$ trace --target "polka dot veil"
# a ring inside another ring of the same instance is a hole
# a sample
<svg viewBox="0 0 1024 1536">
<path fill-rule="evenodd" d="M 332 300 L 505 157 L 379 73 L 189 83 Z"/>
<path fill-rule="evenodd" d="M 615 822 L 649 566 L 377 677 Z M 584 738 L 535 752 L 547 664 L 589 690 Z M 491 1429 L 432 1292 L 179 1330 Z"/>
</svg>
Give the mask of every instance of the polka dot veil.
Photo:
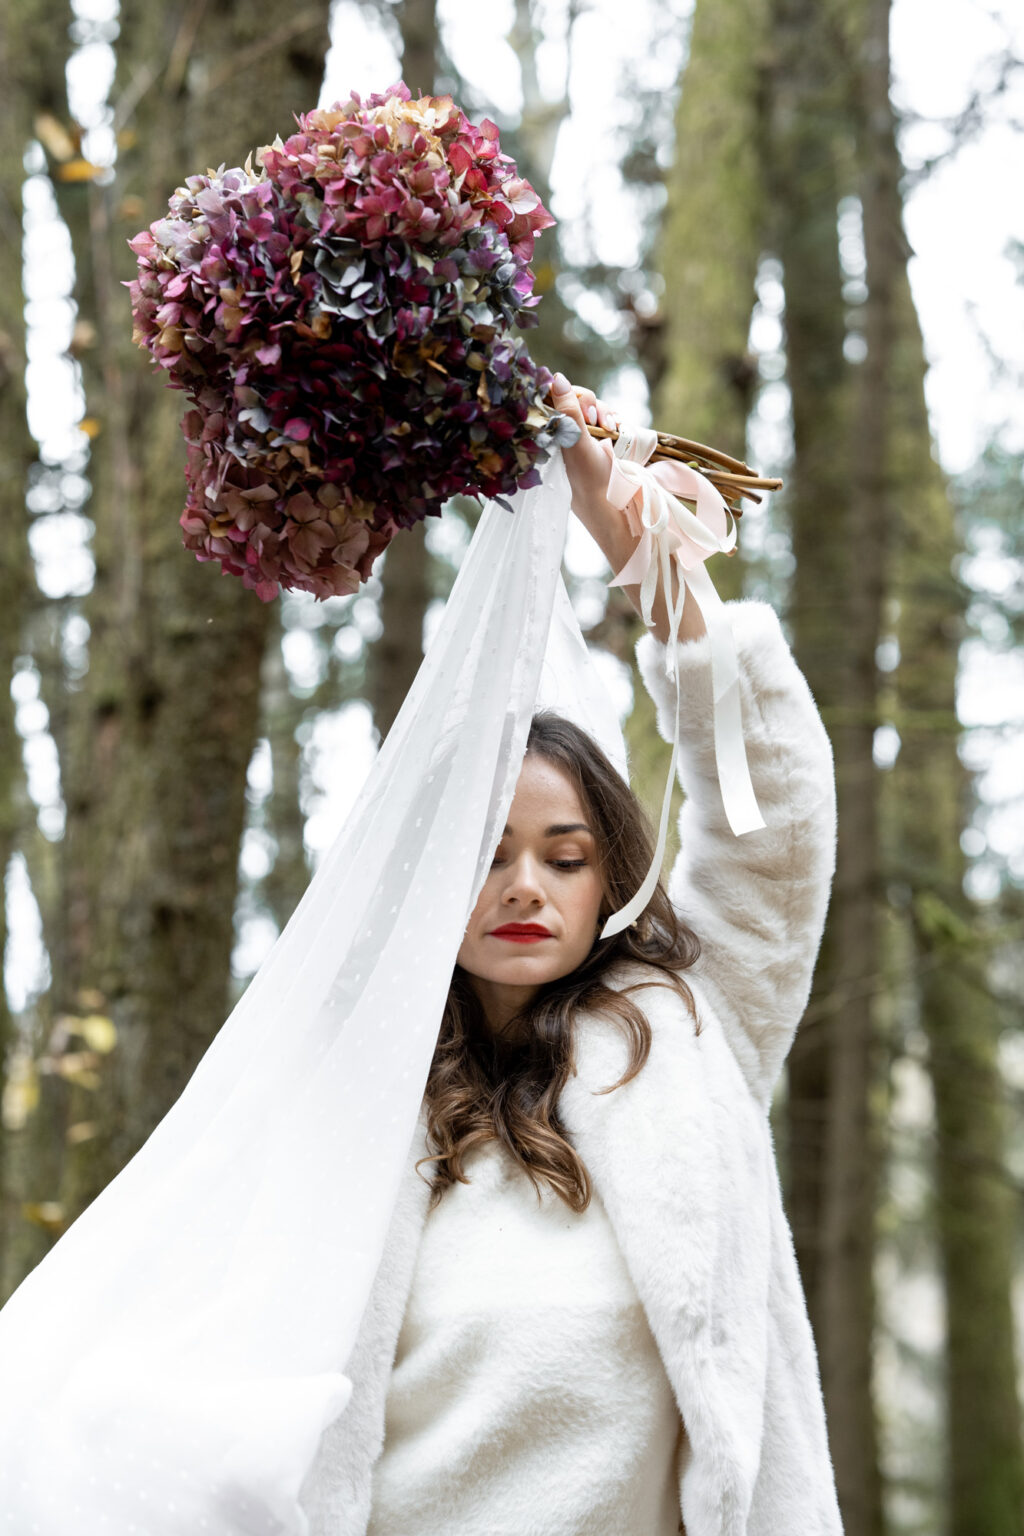
<svg viewBox="0 0 1024 1536">
<path fill-rule="evenodd" d="M 201 1536 L 306 1536 L 299 1491 L 326 1425 L 345 1411 L 352 1388 L 344 1373 L 378 1263 L 413 1133 L 457 949 L 511 804 L 534 703 L 560 709 L 592 732 L 626 772 L 619 723 L 580 635 L 559 575 L 570 494 L 560 454 L 554 456 L 537 488 L 517 493 L 514 514 L 493 503 L 486 506 L 427 657 L 352 811 L 273 949 L 207 1051 L 182 1095 L 130 1163 L 59 1241 L 0 1313 L 0 1531 L 16 1536 Z"/>
</svg>

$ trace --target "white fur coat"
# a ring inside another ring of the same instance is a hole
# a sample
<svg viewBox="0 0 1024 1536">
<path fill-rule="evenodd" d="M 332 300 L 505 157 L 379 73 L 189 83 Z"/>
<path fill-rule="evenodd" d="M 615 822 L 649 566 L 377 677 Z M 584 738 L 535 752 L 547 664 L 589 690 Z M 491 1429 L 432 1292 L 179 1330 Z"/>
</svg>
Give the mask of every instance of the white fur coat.
<svg viewBox="0 0 1024 1536">
<path fill-rule="evenodd" d="M 755 601 L 729 604 L 740 657 L 743 717 L 748 759 L 766 830 L 734 838 L 724 818 L 714 765 L 707 640 L 681 645 L 681 780 L 687 796 L 680 818 L 681 850 L 670 883 L 670 898 L 701 939 L 702 957 L 690 974 L 701 1031 L 673 991 L 657 986 L 634 993 L 653 1030 L 650 1059 L 635 1079 L 608 1095 L 594 1095 L 623 1074 L 627 1050 L 620 1026 L 593 1015 L 578 1020 L 576 1073 L 563 1090 L 560 1108 L 569 1133 L 600 1194 L 658 1346 L 689 1436 L 680 1467 L 680 1503 L 687 1536 L 842 1536 L 814 1344 L 782 1200 L 768 1119 L 771 1097 L 808 995 L 834 861 L 835 825 L 831 752 L 824 728 L 771 608 Z M 428 1189 L 412 1165 L 426 1151 L 422 1118 L 358 1343 L 346 1369 L 355 1384 L 350 1405 L 327 1432 L 302 1496 L 314 1536 L 363 1536 L 369 1516 L 373 1465 L 382 1448 L 388 1382 L 427 1208 Z M 643 677 L 658 707 L 659 731 L 670 740 L 674 690 L 665 674 L 665 648 L 645 634 L 636 651 Z M 530 1489 L 522 1488 L 521 1531 L 543 1533 L 544 1511 L 530 1509 Z M 619 969 L 612 984 L 623 987 L 658 975 L 641 965 Z"/>
</svg>

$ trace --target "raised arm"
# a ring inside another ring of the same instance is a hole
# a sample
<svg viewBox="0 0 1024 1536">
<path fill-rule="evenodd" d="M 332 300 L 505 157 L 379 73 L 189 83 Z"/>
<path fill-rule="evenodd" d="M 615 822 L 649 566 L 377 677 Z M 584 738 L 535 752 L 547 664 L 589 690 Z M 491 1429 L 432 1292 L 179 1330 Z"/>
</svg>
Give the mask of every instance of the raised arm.
<svg viewBox="0 0 1024 1536">
<path fill-rule="evenodd" d="M 704 952 L 694 972 L 718 1017 L 755 1096 L 767 1107 L 804 1007 L 823 926 L 835 856 L 835 799 L 831 747 L 815 705 L 770 606 L 753 601 L 728 605 L 739 656 L 743 729 L 753 787 L 767 827 L 736 838 L 725 819 L 714 758 L 709 645 L 696 602 L 686 601 L 680 634 L 680 779 L 687 798 L 680 816 L 681 850 L 669 882 L 672 902 L 700 938 Z M 607 501 L 608 452 L 584 432 L 578 443 L 563 451 L 576 513 L 618 572 L 636 546 L 625 516 Z M 656 704 L 660 734 L 671 741 L 676 689 L 665 671 L 668 613 L 660 596 L 653 609 L 654 629 L 639 640 L 636 653 L 644 681 Z M 552 402 L 583 425 L 587 419 L 614 427 L 612 412 L 591 393 L 555 376 Z M 639 612 L 639 589 L 626 586 L 625 593 Z"/>
<path fill-rule="evenodd" d="M 668 884 L 673 905 L 701 940 L 702 955 L 693 973 L 720 1021 L 755 1097 L 767 1108 L 806 1002 L 825 917 L 835 855 L 835 797 L 831 746 L 808 687 L 788 647 L 773 608 L 759 601 L 730 602 L 728 609 L 739 656 L 744 736 L 753 785 L 767 827 L 736 838 L 725 820 L 714 759 L 709 648 L 706 637 L 680 643 L 680 779 L 686 798 L 679 820 L 681 848 Z M 635 652 L 644 682 L 656 704 L 659 734 L 671 741 L 676 688 L 666 673 L 667 648 L 651 633 L 639 639 Z"/>
</svg>

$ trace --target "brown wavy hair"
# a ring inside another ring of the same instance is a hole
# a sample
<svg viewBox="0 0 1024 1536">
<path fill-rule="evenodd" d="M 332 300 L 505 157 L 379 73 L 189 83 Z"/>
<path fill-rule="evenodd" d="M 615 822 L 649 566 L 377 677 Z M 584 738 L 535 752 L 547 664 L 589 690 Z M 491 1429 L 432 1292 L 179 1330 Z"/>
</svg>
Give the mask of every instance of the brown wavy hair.
<svg viewBox="0 0 1024 1536">
<path fill-rule="evenodd" d="M 621 1079 L 600 1092 L 610 1092 L 631 1080 L 645 1064 L 651 1047 L 651 1028 L 642 1010 L 626 993 L 654 985 L 674 989 L 688 1006 L 699 1034 L 692 995 L 681 975 L 699 955 L 699 940 L 675 913 L 661 880 L 637 923 L 603 942 L 597 937 L 585 961 L 568 975 L 544 984 L 512 1023 L 521 1027 L 498 1039 L 488 1031 L 483 1010 L 466 973 L 456 964 L 426 1087 L 428 1156 L 419 1161 L 437 1164 L 431 1182 L 431 1210 L 455 1181 L 468 1183 L 462 1162 L 472 1147 L 497 1138 L 531 1179 L 539 1195 L 544 1180 L 578 1213 L 588 1208 L 593 1189 L 586 1169 L 570 1141 L 557 1109 L 561 1090 L 575 1069 L 574 1026 L 579 1011 L 600 1011 L 622 1023 L 631 1044 L 630 1061 Z M 626 783 L 593 739 L 566 719 L 547 711 L 533 717 L 525 750 L 562 769 L 574 786 L 594 831 L 603 890 L 601 920 L 631 900 L 649 869 L 655 843 L 647 817 Z M 637 960 L 663 973 L 664 979 L 636 983 L 620 992 L 602 979 L 614 964 Z"/>
</svg>

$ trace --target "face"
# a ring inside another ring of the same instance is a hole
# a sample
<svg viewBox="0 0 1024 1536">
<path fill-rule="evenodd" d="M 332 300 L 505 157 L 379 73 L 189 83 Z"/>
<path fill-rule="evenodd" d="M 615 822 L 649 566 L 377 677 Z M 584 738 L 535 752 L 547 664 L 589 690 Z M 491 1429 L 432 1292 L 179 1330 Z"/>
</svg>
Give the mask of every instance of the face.
<svg viewBox="0 0 1024 1536">
<path fill-rule="evenodd" d="M 532 997 L 541 985 L 571 973 L 589 954 L 598 929 L 603 889 L 597 862 L 595 836 L 588 823 L 588 815 L 570 779 L 560 768 L 535 754 L 525 757 L 503 837 L 470 919 L 457 958 L 482 1002 L 490 1025 L 497 1028 Z"/>
</svg>

